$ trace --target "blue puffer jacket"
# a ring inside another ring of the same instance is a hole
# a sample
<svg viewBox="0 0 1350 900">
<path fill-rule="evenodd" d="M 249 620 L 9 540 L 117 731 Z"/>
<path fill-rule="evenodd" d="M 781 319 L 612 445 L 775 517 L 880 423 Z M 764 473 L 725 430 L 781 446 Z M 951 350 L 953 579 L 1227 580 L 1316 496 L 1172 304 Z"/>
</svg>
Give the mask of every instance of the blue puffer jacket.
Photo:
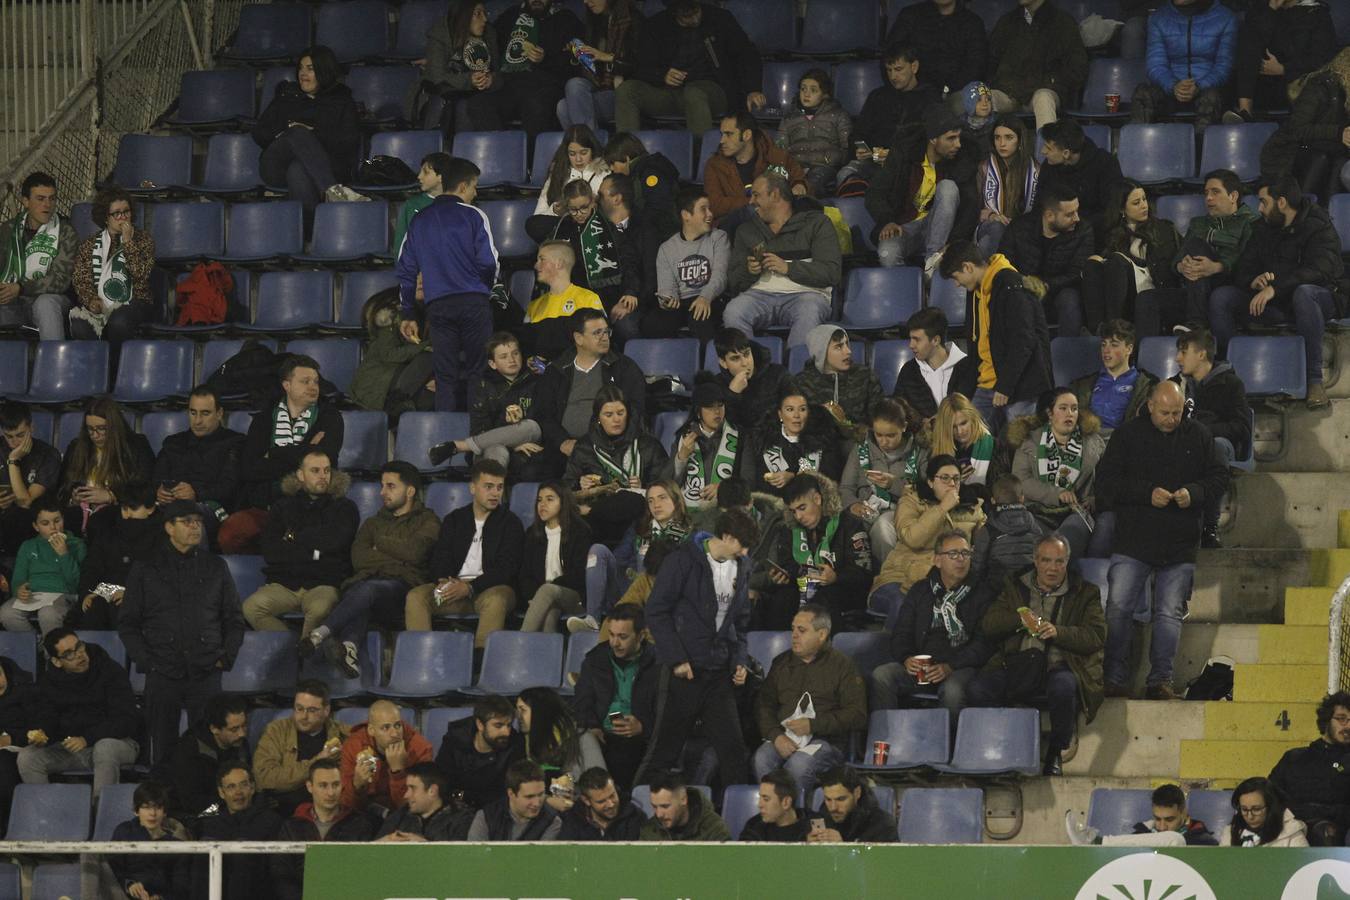
<svg viewBox="0 0 1350 900">
<path fill-rule="evenodd" d="M 1209 0 L 1209 9 L 1187 16 L 1169 3 L 1150 15 L 1148 21 L 1147 68 L 1149 80 L 1171 94 L 1176 83 L 1189 77 L 1194 79 L 1199 89 L 1221 87 L 1229 81 L 1235 56 L 1238 24 L 1233 12 L 1215 0 Z"/>
</svg>

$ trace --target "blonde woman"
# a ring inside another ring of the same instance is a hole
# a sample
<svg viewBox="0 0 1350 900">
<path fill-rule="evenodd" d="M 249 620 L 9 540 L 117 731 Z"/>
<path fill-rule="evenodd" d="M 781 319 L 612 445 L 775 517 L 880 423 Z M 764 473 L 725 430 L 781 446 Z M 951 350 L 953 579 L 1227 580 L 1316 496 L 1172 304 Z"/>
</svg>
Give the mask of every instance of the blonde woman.
<svg viewBox="0 0 1350 900">
<path fill-rule="evenodd" d="M 934 419 L 930 440 L 930 448 L 933 455 L 950 455 L 956 459 L 962 475 L 962 483 L 968 485 L 984 485 L 988 477 L 989 468 L 995 448 L 995 440 L 984 419 L 971 401 L 963 394 L 956 392 L 947 396 L 939 406 Z"/>
</svg>

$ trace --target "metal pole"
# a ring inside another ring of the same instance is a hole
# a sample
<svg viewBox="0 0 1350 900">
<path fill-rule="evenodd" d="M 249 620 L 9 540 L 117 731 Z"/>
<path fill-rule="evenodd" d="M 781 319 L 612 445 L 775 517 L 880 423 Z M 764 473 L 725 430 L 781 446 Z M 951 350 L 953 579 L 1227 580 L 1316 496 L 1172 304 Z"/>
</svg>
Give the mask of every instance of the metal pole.
<svg viewBox="0 0 1350 900">
<path fill-rule="evenodd" d="M 180 0 L 180 7 L 189 44 L 195 64 L 195 68 L 200 70 L 205 68 L 201 51 L 196 38 L 191 14 L 186 0 Z"/>
<path fill-rule="evenodd" d="M 209 867 L 209 891 L 208 900 L 222 900 L 222 885 L 223 881 L 222 856 L 220 848 L 214 848 L 208 853 Z"/>
</svg>

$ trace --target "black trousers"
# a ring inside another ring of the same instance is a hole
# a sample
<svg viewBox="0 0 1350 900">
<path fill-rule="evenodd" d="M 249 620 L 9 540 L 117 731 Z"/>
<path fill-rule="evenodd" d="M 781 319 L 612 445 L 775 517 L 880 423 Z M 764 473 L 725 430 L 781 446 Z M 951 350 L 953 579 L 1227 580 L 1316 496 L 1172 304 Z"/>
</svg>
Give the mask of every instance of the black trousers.
<svg viewBox="0 0 1350 900">
<path fill-rule="evenodd" d="M 715 301 L 711 306 L 708 318 L 701 320 L 695 320 L 692 315 L 692 300 L 683 300 L 675 308 L 664 308 L 655 302 L 645 305 L 640 323 L 640 330 L 643 338 L 669 338 L 676 337 L 682 327 L 687 326 L 692 334 L 703 343 L 711 341 L 716 331 L 720 327 L 722 313 L 725 303 Z"/>
<path fill-rule="evenodd" d="M 10 752 L 0 752 L 0 835 L 3 835 L 8 823 L 12 802 L 12 796 L 17 785 L 21 783 L 21 777 L 17 768 L 17 754 Z"/>
<path fill-rule="evenodd" d="M 626 797 L 631 793 L 635 777 L 648 748 L 648 741 L 645 735 L 632 738 L 626 738 L 610 733 L 605 735 L 605 741 L 602 747 L 606 765 L 620 793 Z"/>
<path fill-rule="evenodd" d="M 670 667 L 664 667 L 660 677 L 656 722 L 646 756 L 634 777 L 635 784 L 645 783 L 651 774 L 671 769 L 679 764 L 685 742 L 693 732 L 695 723 L 702 720 L 701 731 L 713 745 L 718 760 L 722 784 L 749 783 L 748 752 L 744 742 L 731 679 L 732 673 L 728 668 L 702 669 L 695 667 L 693 680 L 675 677 Z"/>
<path fill-rule="evenodd" d="M 1094 335 L 1104 321 L 1120 318 L 1133 321 L 1139 338 L 1159 335 L 1174 325 L 1189 321 L 1185 293 L 1180 289 L 1156 288 L 1142 292 L 1136 292 L 1133 264 L 1120 253 L 1109 253 L 1101 262 L 1089 261 L 1084 268 L 1083 277 L 1084 326 Z"/>
<path fill-rule="evenodd" d="M 215 671 L 205 676 L 177 679 L 153 673 L 147 675 L 144 698 L 152 764 L 161 761 L 180 734 L 179 721 L 182 712 L 187 711 L 189 726 L 201 716 L 207 701 L 221 691 L 221 671 Z"/>
<path fill-rule="evenodd" d="M 556 106 L 563 96 L 563 85 L 550 74 L 533 71 L 494 74 L 503 82 L 501 90 L 476 93 L 467 100 L 467 116 L 475 130 L 503 130 L 512 119 L 519 117 L 527 134 L 527 154 L 533 154 L 534 139 L 539 133 L 558 129 Z"/>
</svg>

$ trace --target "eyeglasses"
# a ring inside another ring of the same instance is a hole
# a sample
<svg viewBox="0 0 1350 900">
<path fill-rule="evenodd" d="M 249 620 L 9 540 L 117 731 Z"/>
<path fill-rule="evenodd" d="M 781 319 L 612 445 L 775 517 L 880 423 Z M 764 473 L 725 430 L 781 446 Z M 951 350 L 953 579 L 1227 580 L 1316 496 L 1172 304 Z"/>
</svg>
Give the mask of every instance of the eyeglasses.
<svg viewBox="0 0 1350 900">
<path fill-rule="evenodd" d="M 78 641 L 72 649 L 62 652 L 57 653 L 57 658 L 62 661 L 69 662 L 74 660 L 80 655 L 85 653 L 87 649 L 87 645 L 82 641 Z"/>
<path fill-rule="evenodd" d="M 103 425 L 86 425 L 86 429 L 91 435 L 96 434 L 104 434 L 108 432 L 109 426 L 105 424 Z"/>
<path fill-rule="evenodd" d="M 1250 815 L 1258 815 L 1266 812 L 1267 808 L 1265 805 L 1253 807 L 1241 806 L 1239 808 L 1240 813 L 1245 816 Z"/>
<path fill-rule="evenodd" d="M 1350 725 L 1350 715 L 1336 715 L 1331 718 L 1331 721 L 1339 725 Z"/>
<path fill-rule="evenodd" d="M 959 475 L 938 474 L 934 476 L 934 480 L 942 482 L 946 484 L 960 484 L 963 478 Z"/>
<path fill-rule="evenodd" d="M 938 553 L 934 555 L 945 557 L 954 561 L 963 560 L 968 560 L 973 558 L 974 553 L 970 550 L 952 550 Z"/>
<path fill-rule="evenodd" d="M 574 207 L 569 205 L 567 209 L 570 215 L 589 215 L 593 208 L 593 204 L 588 204 L 581 207 Z"/>
<path fill-rule="evenodd" d="M 592 338 L 610 337 L 614 331 L 610 328 L 606 328 L 602 329 L 596 330 L 587 333 Z"/>
<path fill-rule="evenodd" d="M 111 210 L 106 214 L 110 218 L 128 218 L 132 215 L 132 211 L 129 208 L 124 210 Z"/>
</svg>

